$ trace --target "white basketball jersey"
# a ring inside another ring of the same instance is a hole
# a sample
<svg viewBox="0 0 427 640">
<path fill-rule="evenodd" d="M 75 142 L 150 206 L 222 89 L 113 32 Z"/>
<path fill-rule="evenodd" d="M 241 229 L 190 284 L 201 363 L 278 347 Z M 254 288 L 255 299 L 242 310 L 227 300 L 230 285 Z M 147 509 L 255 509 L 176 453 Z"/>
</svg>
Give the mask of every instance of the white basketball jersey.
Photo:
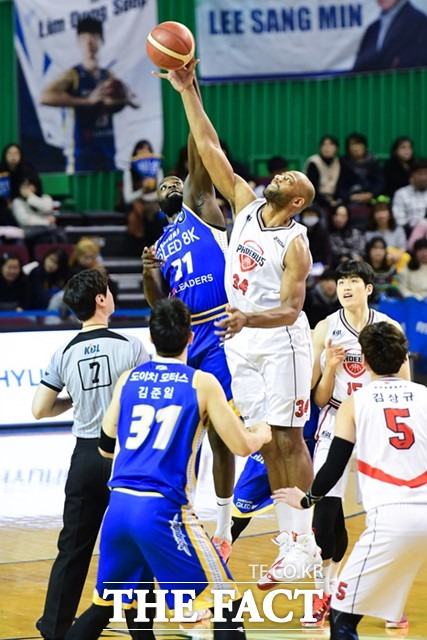
<svg viewBox="0 0 427 640">
<path fill-rule="evenodd" d="M 283 263 L 285 255 L 292 241 L 298 236 L 302 236 L 308 246 L 307 232 L 304 226 L 292 220 L 288 226 L 278 227 L 266 227 L 262 219 L 261 212 L 266 200 L 262 198 L 254 201 L 245 207 L 236 218 L 226 256 L 225 285 L 227 295 L 230 305 L 244 312 L 255 312 L 273 308 L 280 305 L 280 287 L 284 269 Z"/>
<path fill-rule="evenodd" d="M 341 345 L 345 351 L 345 361 L 337 367 L 335 374 L 335 383 L 332 397 L 329 403 L 334 407 L 338 407 L 344 399 L 352 394 L 370 381 L 370 376 L 362 364 L 362 356 L 360 344 L 358 343 L 359 332 L 352 327 L 346 320 L 344 313 L 344 309 L 340 309 L 327 317 L 328 323 L 328 327 L 325 339 L 325 349 L 329 339 L 332 339 L 332 345 Z M 375 310 L 370 309 L 369 316 L 367 324 L 383 321 L 390 321 L 389 317 Z M 326 348 L 322 353 L 320 359 L 321 372 L 323 373 L 326 365 Z"/>
<path fill-rule="evenodd" d="M 363 503 L 366 510 L 387 504 L 404 503 L 427 503 L 427 387 L 395 377 L 375 379 L 354 395 L 358 469 Z"/>
</svg>

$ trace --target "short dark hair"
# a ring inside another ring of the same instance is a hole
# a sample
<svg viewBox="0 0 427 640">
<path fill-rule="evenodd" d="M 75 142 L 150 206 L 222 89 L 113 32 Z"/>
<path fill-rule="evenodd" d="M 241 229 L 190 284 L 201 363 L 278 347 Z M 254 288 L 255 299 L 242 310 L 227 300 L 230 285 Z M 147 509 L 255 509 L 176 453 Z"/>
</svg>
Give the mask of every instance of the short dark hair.
<svg viewBox="0 0 427 640">
<path fill-rule="evenodd" d="M 369 366 L 375 374 L 380 375 L 397 374 L 408 355 L 408 342 L 403 332 L 391 323 L 382 321 L 365 326 L 360 333 L 359 340 L 363 354 Z"/>
<path fill-rule="evenodd" d="M 364 281 L 365 285 L 372 284 L 373 286 L 375 279 L 375 275 L 371 266 L 367 263 L 363 261 L 349 260 L 339 264 L 336 269 L 336 281 L 337 281 L 343 278 L 359 277 Z"/>
<path fill-rule="evenodd" d="M 417 171 L 427 169 L 427 158 L 419 158 L 414 161 L 414 162 L 413 166 L 411 170 L 411 175 Z"/>
<path fill-rule="evenodd" d="M 88 16 L 80 19 L 77 24 L 77 35 L 85 33 L 99 35 L 103 41 L 103 26 L 101 21 L 92 17 Z"/>
<path fill-rule="evenodd" d="M 189 308 L 178 298 L 170 298 L 157 301 L 152 307 L 149 322 L 149 326 L 151 338 L 158 354 L 162 356 L 176 357 L 182 353 L 187 345 L 191 330 L 191 313 Z"/>
<path fill-rule="evenodd" d="M 322 146 L 324 142 L 328 140 L 334 145 L 338 148 L 339 148 L 339 142 L 337 137 L 333 135 L 329 134 L 326 134 L 322 136 L 320 140 L 319 146 Z"/>
<path fill-rule="evenodd" d="M 337 278 L 336 275 L 336 271 L 331 269 L 324 269 L 324 271 L 320 274 L 319 279 L 319 281 L 331 280 L 335 280 L 335 282 Z"/>
<path fill-rule="evenodd" d="M 366 135 L 356 132 L 353 132 L 348 135 L 345 142 L 346 150 L 348 151 L 350 143 L 363 144 L 366 148 L 368 144 Z"/>
<path fill-rule="evenodd" d="M 75 314 L 80 321 L 84 322 L 93 317 L 96 311 L 96 296 L 100 294 L 106 296 L 108 287 L 108 277 L 103 271 L 96 269 L 85 269 L 72 277 L 65 286 L 63 301 Z"/>
</svg>

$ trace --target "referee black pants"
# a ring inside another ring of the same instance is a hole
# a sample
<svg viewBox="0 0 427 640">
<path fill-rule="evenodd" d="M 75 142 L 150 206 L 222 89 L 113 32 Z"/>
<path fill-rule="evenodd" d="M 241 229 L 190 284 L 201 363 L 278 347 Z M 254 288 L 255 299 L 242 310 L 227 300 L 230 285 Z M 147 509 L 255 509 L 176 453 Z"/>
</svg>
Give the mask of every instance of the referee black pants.
<svg viewBox="0 0 427 640">
<path fill-rule="evenodd" d="M 63 516 L 63 526 L 58 539 L 58 554 L 51 571 L 43 614 L 37 625 L 43 637 L 49 640 L 62 640 L 72 624 L 76 614 L 87 575 L 93 551 L 105 511 L 108 505 L 110 492 L 106 485 L 111 473 L 111 460 L 103 458 L 98 451 L 98 438 L 85 439 L 77 438 L 65 487 L 65 500 Z"/>
</svg>

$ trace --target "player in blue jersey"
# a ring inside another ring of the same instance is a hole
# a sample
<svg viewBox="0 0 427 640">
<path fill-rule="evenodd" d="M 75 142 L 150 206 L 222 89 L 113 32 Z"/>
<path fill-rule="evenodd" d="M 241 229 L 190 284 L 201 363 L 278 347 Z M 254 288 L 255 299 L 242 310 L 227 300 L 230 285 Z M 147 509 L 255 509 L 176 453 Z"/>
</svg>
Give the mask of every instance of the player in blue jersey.
<svg viewBox="0 0 427 640">
<path fill-rule="evenodd" d="M 164 299 L 154 304 L 150 318 L 150 335 L 157 352 L 152 361 L 124 373 L 117 383 L 111 403 L 105 415 L 99 446 L 102 456 L 113 457 L 117 437 L 118 445 L 114 458 L 112 475 L 109 485 L 112 489 L 109 507 L 102 527 L 98 573 L 93 603 L 77 621 L 67 635 L 65 640 L 96 640 L 113 614 L 113 589 L 123 592 L 122 602 L 129 610 L 135 598 L 134 589 L 140 589 L 155 576 L 161 590 L 166 591 L 166 602 L 171 611 L 177 608 L 171 589 L 193 590 L 192 607 L 194 611 L 214 606 L 213 588 L 234 590 L 230 610 L 224 610 L 224 622 L 214 622 L 214 640 L 245 639 L 242 623 L 234 620 L 241 601 L 231 575 L 194 513 L 192 503 L 196 485 L 198 453 L 206 430 L 206 418 L 235 455 L 249 455 L 271 439 L 271 429 L 264 421 L 247 431 L 229 405 L 218 381 L 211 374 L 186 366 L 187 346 L 193 341 L 190 310 L 180 299 Z M 129 630 L 134 639 L 155 640 L 149 624 L 145 630 Z"/>
<path fill-rule="evenodd" d="M 155 247 L 145 248 L 142 256 L 144 291 L 149 304 L 168 296 L 180 298 L 191 308 L 194 340 L 189 349 L 188 360 L 190 366 L 214 374 L 221 384 L 229 401 L 232 397 L 231 378 L 223 349 L 216 334 L 214 322 L 225 315 L 225 308 L 227 301 L 224 285 L 225 252 L 227 245 L 224 217 L 216 201 L 213 185 L 202 163 L 191 134 L 188 141 L 189 175 L 184 183 L 176 176 L 167 177 L 158 185 L 158 196 L 159 204 L 169 221 Z M 209 434 L 214 456 L 214 481 L 218 507 L 217 527 L 213 539 L 226 560 L 231 550 L 231 516 L 234 479 L 234 458 L 226 449 L 214 430 L 210 430 Z"/>
<path fill-rule="evenodd" d="M 139 106 L 133 94 L 121 83 L 115 79 L 110 70 L 99 68 L 98 53 L 103 41 L 103 29 L 102 22 L 92 17 L 84 17 L 77 24 L 78 43 L 82 54 L 82 63 L 77 65 L 66 71 L 41 92 L 40 103 L 56 107 L 72 107 L 74 112 L 73 148 L 66 151 L 68 165 L 67 172 L 97 170 L 101 171 L 115 170 L 115 147 L 112 115 L 128 105 L 135 108 Z"/>
</svg>

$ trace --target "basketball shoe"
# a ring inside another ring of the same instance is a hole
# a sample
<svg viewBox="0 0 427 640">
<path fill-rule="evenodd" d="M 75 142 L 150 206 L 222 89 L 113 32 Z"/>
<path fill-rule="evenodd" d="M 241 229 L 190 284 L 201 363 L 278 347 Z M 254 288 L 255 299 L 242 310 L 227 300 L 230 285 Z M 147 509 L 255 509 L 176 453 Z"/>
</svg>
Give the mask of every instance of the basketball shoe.
<svg viewBox="0 0 427 640">
<path fill-rule="evenodd" d="M 273 541 L 279 546 L 279 554 L 268 572 L 260 578 L 257 585 L 260 590 L 267 590 L 279 583 L 290 583 L 305 579 L 313 578 L 312 571 L 320 574 L 322 566 L 321 549 L 316 545 L 314 533 L 302 534 L 291 533 L 284 531 Z"/>
<path fill-rule="evenodd" d="M 322 598 L 314 594 L 313 602 L 313 606 L 312 615 L 315 620 L 314 622 L 307 622 L 301 621 L 302 627 L 318 627 L 323 626 L 328 617 L 329 617 L 331 601 L 331 595 L 324 595 Z"/>
<path fill-rule="evenodd" d="M 212 542 L 225 564 L 230 556 L 232 549 L 232 543 L 225 538 L 216 536 L 212 538 Z"/>
<path fill-rule="evenodd" d="M 407 630 L 409 627 L 409 623 L 407 617 L 403 614 L 400 619 L 401 620 L 396 621 L 392 621 L 386 620 L 385 623 L 385 628 L 388 629 L 400 629 Z"/>
</svg>

